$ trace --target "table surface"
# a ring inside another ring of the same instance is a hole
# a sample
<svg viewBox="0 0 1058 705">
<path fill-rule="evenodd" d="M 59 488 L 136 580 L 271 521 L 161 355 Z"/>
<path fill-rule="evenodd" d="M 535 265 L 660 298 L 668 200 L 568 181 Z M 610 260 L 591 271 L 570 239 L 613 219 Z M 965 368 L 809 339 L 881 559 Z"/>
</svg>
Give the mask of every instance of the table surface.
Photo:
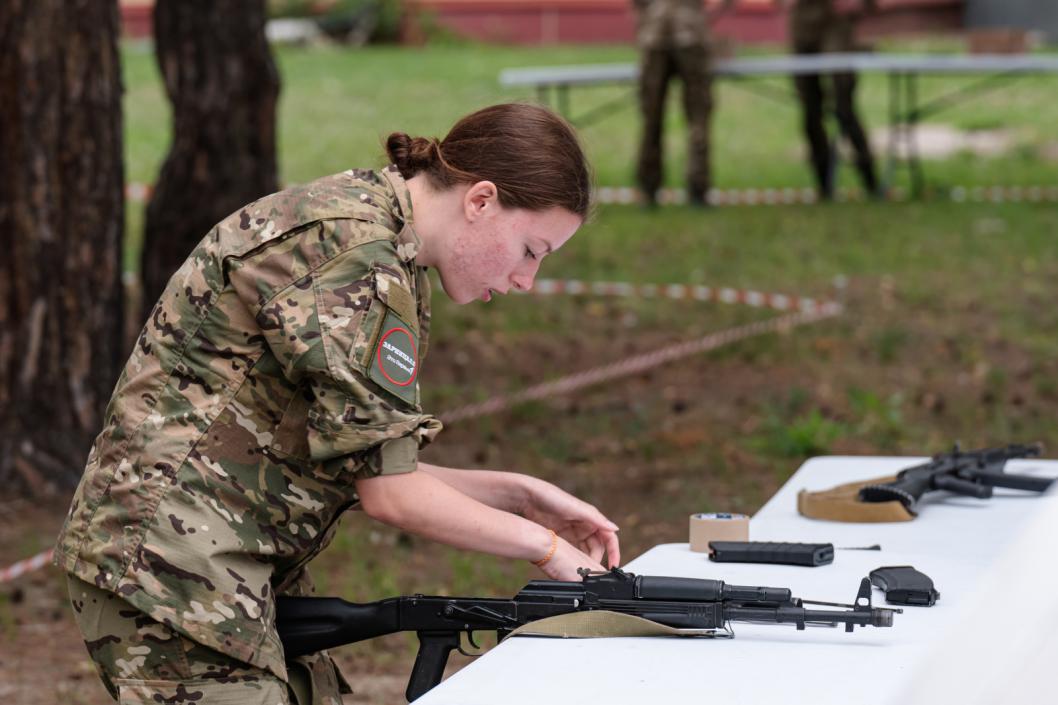
<svg viewBox="0 0 1058 705">
<path fill-rule="evenodd" d="M 782 55 L 718 60 L 713 65 L 713 73 L 718 76 L 739 77 L 847 72 L 891 72 L 920 74 L 1058 72 L 1058 55 L 957 55 L 921 54 L 832 53 L 809 55 Z M 638 66 L 633 63 L 606 64 L 516 68 L 500 71 L 500 83 L 504 86 L 584 85 L 634 81 L 638 75 Z"/>
<path fill-rule="evenodd" d="M 1042 497 L 1000 489 L 987 501 L 935 493 L 923 499 L 919 518 L 909 523 L 857 524 L 817 521 L 801 517 L 796 510 L 796 491 L 822 489 L 846 482 L 885 475 L 924 460 L 920 458 L 824 457 L 809 459 L 750 521 L 751 540 L 830 542 L 837 547 L 881 544 L 882 551 L 837 550 L 834 563 L 816 568 L 746 564 L 716 564 L 682 544 L 659 544 L 624 567 L 637 574 L 722 579 L 732 584 L 790 587 L 801 598 L 846 603 L 853 602 L 860 579 L 879 566 L 912 565 L 931 577 L 942 598 L 931 608 L 905 607 L 889 629 L 867 627 L 848 634 L 842 629 L 813 625 L 800 632 L 790 625 L 734 624 L 736 639 L 642 638 L 586 639 L 513 638 L 505 641 L 416 701 L 424 705 L 491 705 L 495 703 L 688 702 L 717 699 L 726 704 L 788 702 L 794 689 L 810 688 L 812 704 L 891 703 L 901 698 L 918 663 L 960 618 L 960 606 L 1034 515 L 1058 503 L 1058 493 Z M 1058 461 L 1010 461 L 1007 472 L 1058 476 Z M 875 606 L 885 606 L 883 593 L 874 590 Z"/>
</svg>

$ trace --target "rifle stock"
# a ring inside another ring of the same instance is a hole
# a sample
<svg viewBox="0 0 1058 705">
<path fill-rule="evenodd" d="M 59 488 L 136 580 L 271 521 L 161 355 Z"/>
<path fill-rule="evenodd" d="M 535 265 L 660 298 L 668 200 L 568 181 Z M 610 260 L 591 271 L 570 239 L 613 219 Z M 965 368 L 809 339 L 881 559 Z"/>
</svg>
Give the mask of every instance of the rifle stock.
<svg viewBox="0 0 1058 705">
<path fill-rule="evenodd" d="M 390 598 L 376 602 L 357 604 L 333 597 L 311 598 L 281 596 L 277 598 L 276 626 L 283 644 L 286 658 L 291 658 L 400 631 L 399 598 Z"/>
</svg>

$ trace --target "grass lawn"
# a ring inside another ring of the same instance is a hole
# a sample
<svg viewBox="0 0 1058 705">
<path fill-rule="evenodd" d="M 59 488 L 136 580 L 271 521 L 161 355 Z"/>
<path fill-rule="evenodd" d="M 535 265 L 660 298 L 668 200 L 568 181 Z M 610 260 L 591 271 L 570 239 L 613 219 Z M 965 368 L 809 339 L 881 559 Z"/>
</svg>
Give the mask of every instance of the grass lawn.
<svg viewBox="0 0 1058 705">
<path fill-rule="evenodd" d="M 628 46 L 505 47 L 472 44 L 418 48 L 376 47 L 349 49 L 330 47 L 276 49 L 283 84 L 279 120 L 279 148 L 282 180 L 293 183 L 347 168 L 378 163 L 382 156 L 381 139 L 391 131 L 441 136 L 458 117 L 478 107 L 506 100 L 534 100 L 532 90 L 501 89 L 497 77 L 502 68 L 636 61 L 636 52 Z M 964 153 L 927 166 L 934 183 L 982 184 L 1058 182 L 1058 164 L 1040 151 L 1058 143 L 1058 103 L 1049 99 L 1058 85 L 1058 76 L 1030 76 L 1011 81 L 1004 89 L 978 96 L 930 119 L 967 131 L 1002 128 L 1013 131 L 1014 147 L 1002 157 L 978 159 Z M 803 162 L 798 109 L 794 102 L 780 103 L 750 92 L 729 81 L 719 82 L 713 131 L 717 187 L 811 185 L 808 169 Z M 152 183 L 168 144 L 168 111 L 151 52 L 143 45 L 128 45 L 124 52 L 129 180 Z M 637 112 L 630 101 L 627 107 L 582 131 L 601 185 L 631 185 L 638 124 Z M 876 129 L 886 121 L 886 77 L 873 74 L 860 76 L 859 101 L 865 122 Z M 670 92 L 668 147 L 670 185 L 679 185 L 683 167 L 684 128 L 676 89 Z M 598 87 L 573 91 L 573 107 L 575 114 L 629 92 L 629 87 Z M 972 82 L 974 77 L 925 78 L 920 89 L 924 100 Z M 925 45 L 903 44 L 888 49 L 917 52 L 957 49 L 937 42 Z M 774 87 L 789 88 L 786 80 L 768 79 Z"/>
<path fill-rule="evenodd" d="M 730 286 L 813 296 L 828 295 L 835 276 L 848 276 L 848 314 L 840 319 L 745 342 L 608 385 L 451 426 L 423 456 L 432 462 L 524 470 L 545 477 L 597 504 L 620 525 L 627 559 L 659 542 L 686 540 L 686 515 L 695 511 L 754 511 L 811 455 L 837 453 L 924 455 L 960 439 L 969 447 L 1039 439 L 1058 450 L 1058 311 L 1053 302 L 1058 269 L 1058 208 L 1054 204 L 925 202 L 719 208 L 703 212 L 675 206 L 648 212 L 629 206 L 602 206 L 596 218 L 543 268 L 542 276 Z M 403 49 L 279 49 L 277 55 L 283 80 L 279 143 L 282 181 L 294 183 L 354 166 L 381 165 L 381 139 L 391 130 L 440 136 L 457 117 L 484 104 L 533 96 L 500 89 L 496 77 L 503 67 L 633 61 L 631 47 L 495 47 L 467 45 Z M 453 307 L 438 291 L 430 356 L 424 368 L 425 406 L 438 411 L 768 315 L 734 306 L 662 301 L 511 297 L 482 306 Z M 509 594 L 531 573 L 528 567 L 436 547 L 354 515 L 317 565 L 321 590 L 365 601 L 403 591 Z M 1051 100 L 1058 78 L 1028 77 L 935 118 L 962 130 L 1009 129 L 1015 146 L 1000 156 L 981 158 L 963 153 L 926 163 L 933 184 L 1058 183 L 1053 150 L 1058 141 L 1058 104 Z M 795 107 L 774 104 L 725 82 L 720 85 L 714 132 L 716 186 L 808 186 Z M 168 112 L 150 53 L 130 45 L 125 49 L 127 178 L 152 183 L 168 146 Z M 602 185 L 630 185 L 638 121 L 631 107 L 581 132 Z M 389 658 L 403 673 L 411 642 L 401 637 L 344 652 L 359 670 L 385 668 Z M 884 122 L 884 78 L 864 75 L 859 99 L 869 125 Z M 681 185 L 683 125 L 674 100 L 669 119 L 669 185 Z M 597 89 L 574 97 L 585 108 L 620 94 L 622 89 Z M 129 264 L 135 263 L 141 208 L 130 207 Z M 928 79 L 924 92 L 948 91 L 963 79 Z"/>
<path fill-rule="evenodd" d="M 275 49 L 282 80 L 278 133 L 281 182 L 297 183 L 354 166 L 380 165 L 383 161 L 382 141 L 391 130 L 441 137 L 456 119 L 476 108 L 496 102 L 535 99 L 532 90 L 501 89 L 497 76 L 503 68 L 636 61 L 636 52 L 629 46 L 506 47 L 472 44 L 410 48 L 381 46 L 353 49 L 329 47 Z M 1058 76 L 1029 76 L 1010 81 L 1002 90 L 980 95 L 929 120 L 967 132 L 1004 128 L 1011 146 L 1002 154 L 985 158 L 963 151 L 925 162 L 930 185 L 1058 184 L 1058 104 L 1046 98 L 1054 93 Z M 713 184 L 719 188 L 812 186 L 812 180 L 805 160 L 796 102 L 769 100 L 725 80 L 718 84 L 713 129 Z M 137 43 L 123 47 L 128 181 L 148 184 L 154 182 L 171 138 L 169 109 L 149 44 Z M 639 122 L 630 87 L 594 87 L 573 93 L 575 114 L 623 96 L 627 107 L 580 131 L 601 186 L 632 185 Z M 671 90 L 665 136 L 667 185 L 681 187 L 684 168 L 685 126 L 679 106 L 679 89 Z M 858 95 L 862 118 L 869 129 L 880 130 L 886 121 L 886 77 L 874 74 L 861 76 Z M 135 269 L 138 260 L 143 208 L 130 203 L 127 269 Z M 971 77 L 926 78 L 920 83 L 923 99 L 948 93 L 975 80 Z M 881 47 L 887 50 L 910 52 L 958 51 L 959 46 L 932 40 Z M 838 186 L 857 186 L 853 170 L 846 166 L 838 171 Z M 787 81 L 767 79 L 772 88 L 789 89 Z M 753 53 L 782 51 L 781 47 L 753 48 Z"/>
</svg>

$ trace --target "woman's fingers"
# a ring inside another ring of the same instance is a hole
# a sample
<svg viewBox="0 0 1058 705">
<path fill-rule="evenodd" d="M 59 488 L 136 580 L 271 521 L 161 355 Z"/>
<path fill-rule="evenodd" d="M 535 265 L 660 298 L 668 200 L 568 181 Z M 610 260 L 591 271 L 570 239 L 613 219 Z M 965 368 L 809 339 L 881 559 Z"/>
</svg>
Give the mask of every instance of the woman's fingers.
<svg viewBox="0 0 1058 705">
<path fill-rule="evenodd" d="M 598 536 L 599 535 L 594 533 L 585 538 L 585 543 L 586 553 L 595 561 L 601 564 L 605 551 L 605 547 L 602 541 Z"/>
<path fill-rule="evenodd" d="M 620 551 L 618 538 L 616 532 L 603 532 L 601 536 L 601 540 L 604 544 L 608 561 L 608 567 L 612 568 L 620 566 Z"/>
<path fill-rule="evenodd" d="M 577 571 L 580 567 L 595 571 L 604 569 L 599 561 L 584 553 L 575 546 L 564 541 L 560 541 L 555 553 L 541 568 L 546 575 L 555 580 L 578 581 L 582 578 Z"/>
<path fill-rule="evenodd" d="M 581 520 L 586 521 L 592 524 L 600 530 L 611 531 L 615 531 L 620 530 L 618 526 L 607 518 L 594 506 L 582 501 Z"/>
<path fill-rule="evenodd" d="M 620 565 L 620 554 L 619 541 L 615 531 L 596 529 L 590 525 L 582 523 L 571 523 L 555 530 L 559 535 L 570 543 L 579 548 L 596 560 L 601 562 L 603 555 L 609 556 L 608 567 L 616 567 Z"/>
</svg>

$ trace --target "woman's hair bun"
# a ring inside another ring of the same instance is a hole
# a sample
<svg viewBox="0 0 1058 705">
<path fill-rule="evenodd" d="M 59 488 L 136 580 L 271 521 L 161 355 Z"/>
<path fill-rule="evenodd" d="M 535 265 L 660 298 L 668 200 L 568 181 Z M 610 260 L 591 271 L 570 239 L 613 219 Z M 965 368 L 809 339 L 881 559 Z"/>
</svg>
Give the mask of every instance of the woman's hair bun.
<svg viewBox="0 0 1058 705">
<path fill-rule="evenodd" d="M 386 148 L 390 161 L 397 166 L 402 175 L 407 179 L 422 171 L 428 171 L 438 163 L 440 146 L 437 140 L 420 137 L 411 137 L 405 133 L 396 132 L 389 135 L 386 141 Z"/>
<path fill-rule="evenodd" d="M 508 103 L 483 108 L 460 119 L 441 141 L 394 132 L 385 139 L 385 147 L 390 160 L 406 179 L 424 173 L 433 189 L 444 191 L 456 185 L 488 181 L 496 186 L 500 205 L 506 208 L 519 208 L 537 211 L 560 207 L 584 219 L 588 217 L 591 207 L 591 182 L 590 167 L 572 127 L 561 117 L 544 107 L 525 103 Z"/>
</svg>

